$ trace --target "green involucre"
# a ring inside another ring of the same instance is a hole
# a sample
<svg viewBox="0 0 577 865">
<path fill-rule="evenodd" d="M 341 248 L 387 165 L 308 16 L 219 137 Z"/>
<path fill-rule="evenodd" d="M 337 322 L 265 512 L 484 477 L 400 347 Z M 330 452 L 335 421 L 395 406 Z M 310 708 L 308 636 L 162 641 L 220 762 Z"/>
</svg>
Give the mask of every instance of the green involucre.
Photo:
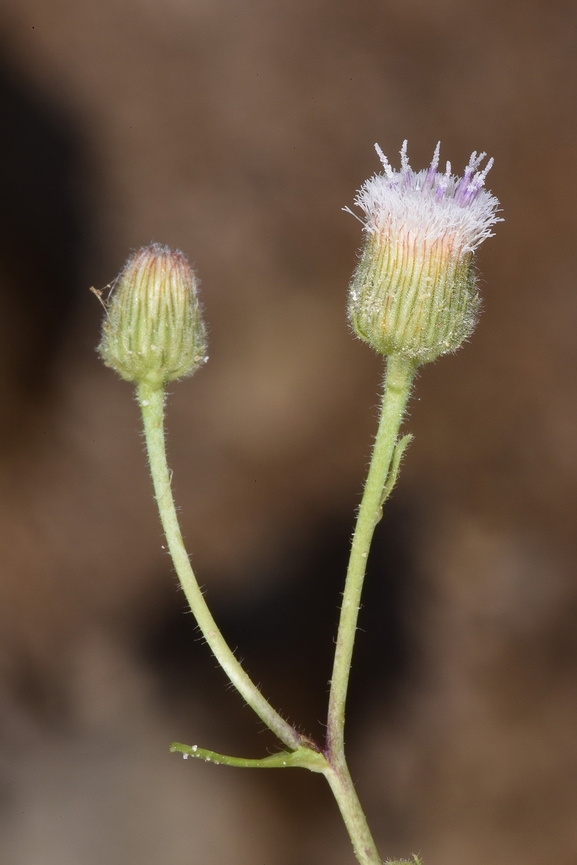
<svg viewBox="0 0 577 865">
<path fill-rule="evenodd" d="M 470 336 L 475 326 L 480 304 L 472 253 L 456 254 L 446 250 L 440 241 L 429 245 L 405 242 L 386 242 L 377 234 L 369 234 L 351 282 L 348 309 L 350 322 L 358 336 L 382 355 L 399 354 L 419 365 L 432 361 L 443 354 L 453 352 Z"/>
<path fill-rule="evenodd" d="M 183 253 L 155 244 L 138 251 L 127 263 L 118 280 L 108 307 L 100 344 L 98 349 L 105 363 L 112 368 L 125 380 L 154 387 L 160 387 L 173 380 L 192 374 L 205 359 L 206 336 L 193 272 Z"/>
</svg>

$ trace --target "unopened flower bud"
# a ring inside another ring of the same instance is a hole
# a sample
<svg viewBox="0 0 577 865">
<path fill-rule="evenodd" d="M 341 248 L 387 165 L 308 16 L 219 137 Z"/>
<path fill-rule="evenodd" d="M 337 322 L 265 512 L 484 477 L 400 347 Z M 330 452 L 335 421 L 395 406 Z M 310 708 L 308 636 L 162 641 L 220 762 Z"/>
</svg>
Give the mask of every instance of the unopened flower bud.
<svg viewBox="0 0 577 865">
<path fill-rule="evenodd" d="M 137 251 L 127 262 L 117 281 L 107 309 L 99 351 L 106 365 L 112 367 L 123 379 L 155 388 L 192 373 L 205 361 L 206 337 L 199 304 L 195 277 L 191 267 L 183 253 L 158 244 L 152 244 Z"/>
<path fill-rule="evenodd" d="M 358 192 L 355 202 L 364 213 L 365 245 L 351 284 L 348 309 L 351 323 L 358 336 L 383 355 L 399 354 L 419 365 L 456 350 L 472 333 L 480 306 L 474 264 L 474 252 L 484 239 L 492 235 L 491 227 L 500 220 L 496 215 L 498 200 L 482 187 L 494 160 L 489 160 L 483 170 L 479 168 L 486 154 L 473 153 L 462 177 L 452 176 L 449 162 L 444 173 L 438 172 L 439 143 L 429 168 L 415 173 L 409 165 L 406 140 L 401 151 L 401 171 L 394 171 L 378 145 L 375 145 L 385 172 L 368 179 Z"/>
</svg>

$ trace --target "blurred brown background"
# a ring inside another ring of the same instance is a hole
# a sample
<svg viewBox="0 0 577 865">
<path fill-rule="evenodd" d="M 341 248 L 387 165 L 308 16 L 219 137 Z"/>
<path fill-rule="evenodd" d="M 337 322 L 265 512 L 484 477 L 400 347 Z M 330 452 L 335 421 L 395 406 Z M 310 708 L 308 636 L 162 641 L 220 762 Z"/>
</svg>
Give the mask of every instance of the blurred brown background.
<svg viewBox="0 0 577 865">
<path fill-rule="evenodd" d="M 332 644 L 352 522 L 375 425 L 381 362 L 349 334 L 343 307 L 361 236 L 359 224 L 340 210 L 378 165 L 374 141 L 393 159 L 406 136 L 413 166 L 427 165 L 437 140 L 456 171 L 480 148 L 496 158 L 488 186 L 500 197 L 506 221 L 479 254 L 485 312 L 467 348 L 421 371 L 406 426 L 416 437 L 375 542 L 355 662 L 347 735 L 353 773 L 384 857 L 421 852 L 427 865 L 573 865 L 577 860 L 577 260 L 575 244 L 577 181 L 577 7 L 573 1 L 380 0 L 0 0 L 0 861 L 9 865 L 315 865 L 352 863 L 352 853 L 323 779 L 302 773 L 242 772 L 179 760 L 166 752 L 171 739 L 199 743 L 226 752 L 260 756 L 275 745 L 224 681 L 187 615 L 159 534 L 131 389 L 100 364 L 95 352 L 102 310 L 87 289 L 113 280 L 130 250 L 154 239 L 184 249 L 199 270 L 210 333 L 210 362 L 194 379 L 174 386 L 169 413 L 170 455 L 186 536 L 200 579 L 229 639 L 273 703 L 312 734 L 321 737 Z"/>
</svg>

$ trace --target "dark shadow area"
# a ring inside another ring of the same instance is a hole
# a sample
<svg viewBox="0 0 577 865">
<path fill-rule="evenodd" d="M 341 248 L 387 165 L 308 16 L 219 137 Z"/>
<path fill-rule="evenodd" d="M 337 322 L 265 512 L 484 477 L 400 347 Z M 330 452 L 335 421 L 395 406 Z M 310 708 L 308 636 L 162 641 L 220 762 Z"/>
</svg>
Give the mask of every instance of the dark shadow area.
<svg viewBox="0 0 577 865">
<path fill-rule="evenodd" d="M 0 45 L 0 109 L 2 120 L 0 127 L 0 219 L 0 375 L 1 437 L 5 441 L 19 432 L 24 407 L 42 394 L 49 381 L 54 360 L 67 331 L 79 291 L 90 231 L 81 187 L 84 164 L 81 134 L 65 111 L 33 88 L 10 67 Z"/>
<path fill-rule="evenodd" d="M 272 586 L 270 592 L 263 591 L 252 607 L 245 601 L 240 609 L 214 601 L 211 605 L 216 619 L 226 637 L 271 702 L 321 743 L 342 586 L 345 578 L 352 524 L 343 520 L 320 527 L 310 548 L 289 550 L 277 567 L 287 571 L 283 578 L 268 579 L 265 574 L 259 584 Z M 354 659 L 347 716 L 348 741 L 353 743 L 357 724 L 375 698 L 383 705 L 395 698 L 396 690 L 411 670 L 412 653 L 407 606 L 412 592 L 414 565 L 410 560 L 412 516 L 404 504 L 392 502 L 378 528 L 369 562 Z M 193 618 L 183 612 L 183 595 L 174 593 L 173 600 L 145 638 L 143 650 L 147 663 L 156 669 L 171 701 L 199 686 L 215 705 L 215 715 L 228 718 L 230 729 L 245 729 L 250 739 L 251 723 L 257 732 L 261 726 L 235 693 L 227 696 L 222 674 L 216 667 L 210 651 L 199 639 Z"/>
</svg>

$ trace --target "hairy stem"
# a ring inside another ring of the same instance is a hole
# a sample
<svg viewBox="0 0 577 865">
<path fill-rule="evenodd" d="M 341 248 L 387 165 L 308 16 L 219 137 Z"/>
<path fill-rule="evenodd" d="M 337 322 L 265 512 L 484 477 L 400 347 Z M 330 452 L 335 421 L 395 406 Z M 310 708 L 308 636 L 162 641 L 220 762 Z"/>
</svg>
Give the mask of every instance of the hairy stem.
<svg viewBox="0 0 577 865">
<path fill-rule="evenodd" d="M 396 448 L 405 446 L 406 438 L 398 442 L 398 436 L 415 373 L 415 367 L 409 360 L 397 355 L 391 355 L 387 362 L 380 422 L 374 446 L 373 453 L 354 532 L 342 603 L 331 683 L 328 719 L 328 737 L 329 753 L 334 756 L 342 754 L 344 747 L 345 706 L 360 602 L 369 551 L 375 528 L 380 518 L 385 490 Z"/>
<path fill-rule="evenodd" d="M 380 859 L 355 790 L 346 761 L 344 749 L 345 708 L 361 595 L 369 551 L 375 528 L 382 515 L 382 506 L 394 483 L 403 451 L 411 437 L 397 438 L 415 374 L 415 365 L 398 355 L 389 356 L 387 363 L 380 421 L 353 538 L 342 603 L 331 683 L 327 728 L 327 758 L 333 771 L 325 773 L 333 791 L 351 839 L 358 861 L 363 865 L 380 865 Z"/>
<path fill-rule="evenodd" d="M 382 865 L 382 861 L 379 855 L 356 791 L 343 753 L 340 759 L 332 763 L 332 770 L 324 772 L 340 811 L 354 849 L 354 853 L 360 865 Z"/>
<path fill-rule="evenodd" d="M 172 494 L 170 473 L 167 465 L 164 429 L 164 389 L 138 385 L 137 395 L 143 418 L 146 444 L 156 499 L 162 524 L 173 563 L 190 608 L 207 643 L 230 680 L 251 708 L 288 748 L 296 751 L 303 743 L 303 739 L 292 726 L 285 721 L 263 696 L 234 655 L 220 631 L 206 603 L 192 568 L 184 545 Z"/>
</svg>

